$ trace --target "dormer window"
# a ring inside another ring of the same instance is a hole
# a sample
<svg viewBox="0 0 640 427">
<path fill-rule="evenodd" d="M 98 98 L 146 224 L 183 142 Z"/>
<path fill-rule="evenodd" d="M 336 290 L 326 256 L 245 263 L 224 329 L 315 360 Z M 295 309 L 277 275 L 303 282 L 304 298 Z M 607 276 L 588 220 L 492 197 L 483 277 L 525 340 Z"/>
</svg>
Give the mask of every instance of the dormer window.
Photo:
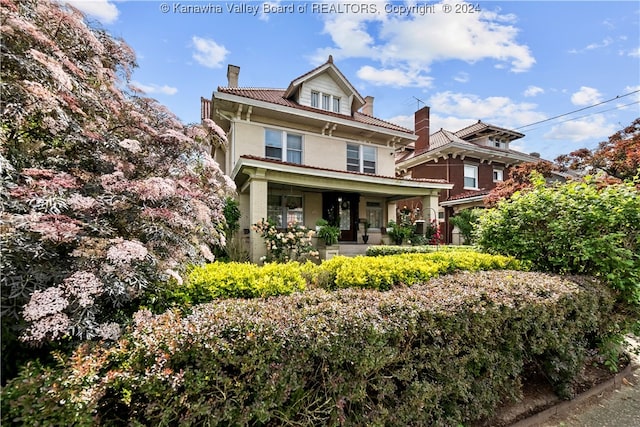
<svg viewBox="0 0 640 427">
<path fill-rule="evenodd" d="M 489 146 L 490 146 L 503 149 L 507 149 L 507 143 L 502 141 L 496 140 L 489 140 Z"/>
<path fill-rule="evenodd" d="M 340 98 L 338 97 L 333 97 L 333 112 L 339 113 L 340 111 Z"/>
<path fill-rule="evenodd" d="M 327 94 L 322 94 L 322 109 L 325 110 L 329 111 L 330 109 L 330 102 L 331 96 Z"/>
<path fill-rule="evenodd" d="M 326 111 L 330 111 L 340 113 L 340 106 L 341 98 L 330 94 L 323 93 L 316 91 L 311 91 L 311 98 L 310 102 L 312 107 L 321 109 Z"/>
</svg>

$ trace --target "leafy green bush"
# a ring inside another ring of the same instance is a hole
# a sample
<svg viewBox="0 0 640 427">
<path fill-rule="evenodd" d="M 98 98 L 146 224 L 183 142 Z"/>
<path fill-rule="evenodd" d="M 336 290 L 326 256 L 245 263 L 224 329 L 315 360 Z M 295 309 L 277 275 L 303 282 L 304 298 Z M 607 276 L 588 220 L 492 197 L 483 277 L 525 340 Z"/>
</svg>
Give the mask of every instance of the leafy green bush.
<svg viewBox="0 0 640 427">
<path fill-rule="evenodd" d="M 522 260 L 530 261 L 535 269 L 551 272 L 594 275 L 608 282 L 620 295 L 621 300 L 640 305 L 640 195 L 638 189 L 631 184 L 603 185 L 590 177 L 581 182 L 571 182 L 548 187 L 540 176 L 534 176 L 534 188 L 530 191 L 515 194 L 510 200 L 499 203 L 495 209 L 488 210 L 480 219 L 476 243 L 487 251 L 514 256 Z"/>
<path fill-rule="evenodd" d="M 423 285 L 398 288 L 385 292 L 349 289 L 327 292 L 319 289 L 270 299 L 228 299 L 198 306 L 188 315 L 172 311 L 156 316 L 144 310 L 135 314 L 132 329 L 113 346 L 83 346 L 60 368 L 44 370 L 30 364 L 2 390 L 2 424 L 17 420 L 26 425 L 230 425 L 415 425 L 452 426 L 488 417 L 504 401 L 520 397 L 525 366 L 538 369 L 560 390 L 570 393 L 569 382 L 577 373 L 592 336 L 597 338 L 613 307 L 608 290 L 593 280 L 571 279 L 537 273 L 509 271 L 445 275 Z"/>
<path fill-rule="evenodd" d="M 438 251 L 454 251 L 454 252 L 471 251 L 476 250 L 470 246 L 435 246 L 431 245 L 409 246 L 381 245 L 376 246 L 371 246 L 367 248 L 366 253 L 367 256 L 375 256 L 394 255 L 408 253 L 428 253 Z"/>
<path fill-rule="evenodd" d="M 450 223 L 459 229 L 461 237 L 464 239 L 464 243 L 468 245 L 473 243 L 474 234 L 473 233 L 479 218 L 483 211 L 483 209 L 477 208 L 473 208 L 469 209 L 463 209 L 450 218 Z"/>
</svg>

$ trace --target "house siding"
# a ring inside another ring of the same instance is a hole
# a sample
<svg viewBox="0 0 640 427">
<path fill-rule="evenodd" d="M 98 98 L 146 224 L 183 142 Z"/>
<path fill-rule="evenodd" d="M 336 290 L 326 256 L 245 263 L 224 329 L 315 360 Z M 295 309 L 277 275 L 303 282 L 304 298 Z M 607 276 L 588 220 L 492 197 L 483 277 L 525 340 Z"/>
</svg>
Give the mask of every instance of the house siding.
<svg viewBox="0 0 640 427">
<path fill-rule="evenodd" d="M 300 94 L 299 103 L 302 105 L 311 106 L 311 92 L 316 91 L 321 93 L 340 97 L 340 114 L 350 115 L 351 111 L 350 110 L 349 97 L 331 77 L 325 74 L 321 74 L 311 79 L 303 84 Z M 330 109 L 332 110 L 332 105 L 330 105 Z"/>
</svg>

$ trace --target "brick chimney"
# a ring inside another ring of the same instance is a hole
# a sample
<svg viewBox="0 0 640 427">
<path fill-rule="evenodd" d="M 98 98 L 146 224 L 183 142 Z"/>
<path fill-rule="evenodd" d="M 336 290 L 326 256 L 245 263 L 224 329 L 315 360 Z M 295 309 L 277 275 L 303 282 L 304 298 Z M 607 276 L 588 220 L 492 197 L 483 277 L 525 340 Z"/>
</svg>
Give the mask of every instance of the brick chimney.
<svg viewBox="0 0 640 427">
<path fill-rule="evenodd" d="M 362 108 L 362 113 L 367 115 L 369 116 L 373 116 L 373 109 L 374 97 L 372 96 L 366 96 L 365 99 L 365 103 Z"/>
<path fill-rule="evenodd" d="M 428 150 L 430 146 L 430 106 L 426 106 L 414 113 L 414 131 L 418 138 L 415 143 L 415 154 L 419 154 Z"/>
<path fill-rule="evenodd" d="M 229 64 L 228 66 L 227 75 L 228 83 L 228 87 L 238 87 L 238 84 L 240 68 L 241 67 Z"/>
</svg>

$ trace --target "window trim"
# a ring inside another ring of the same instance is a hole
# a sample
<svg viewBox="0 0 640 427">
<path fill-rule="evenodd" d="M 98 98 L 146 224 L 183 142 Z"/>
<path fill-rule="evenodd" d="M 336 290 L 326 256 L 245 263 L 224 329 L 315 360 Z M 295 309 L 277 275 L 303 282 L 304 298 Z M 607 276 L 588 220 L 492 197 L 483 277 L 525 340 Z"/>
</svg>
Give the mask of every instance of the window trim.
<svg viewBox="0 0 640 427">
<path fill-rule="evenodd" d="M 479 177 L 479 166 L 476 164 L 465 163 L 463 166 L 463 189 L 472 190 L 478 190 L 479 188 L 479 181 L 478 183 Z M 467 178 L 473 178 L 475 181 L 475 186 L 471 187 L 466 185 L 466 182 Z M 474 176 L 473 177 L 467 176 L 467 168 L 473 168 L 474 172 Z"/>
<path fill-rule="evenodd" d="M 351 143 L 347 143 L 346 146 L 347 155 L 346 162 L 346 170 L 352 172 L 365 173 L 374 175 L 377 174 L 378 168 L 378 152 L 377 147 L 370 145 Z M 365 149 L 369 149 L 373 150 L 373 154 L 374 158 L 373 163 L 373 172 L 369 171 L 365 171 L 365 164 L 364 153 Z M 349 156 L 348 156 L 351 146 L 351 151 L 354 151 L 353 148 L 356 147 L 358 148 L 357 154 L 358 152 L 358 171 L 350 169 L 349 170 L 349 166 L 354 166 L 354 163 L 349 164 Z"/>
<path fill-rule="evenodd" d="M 296 164 L 304 164 L 304 135 L 299 133 L 291 132 L 282 129 L 264 128 L 264 148 L 265 158 L 278 161 Z M 280 145 L 281 155 L 279 159 L 272 156 L 267 156 L 267 140 L 266 136 L 267 132 L 280 133 Z M 300 149 L 295 149 L 289 148 L 288 140 L 288 136 L 293 136 L 300 137 Z M 289 151 L 300 153 L 300 162 L 289 161 Z"/>
</svg>

